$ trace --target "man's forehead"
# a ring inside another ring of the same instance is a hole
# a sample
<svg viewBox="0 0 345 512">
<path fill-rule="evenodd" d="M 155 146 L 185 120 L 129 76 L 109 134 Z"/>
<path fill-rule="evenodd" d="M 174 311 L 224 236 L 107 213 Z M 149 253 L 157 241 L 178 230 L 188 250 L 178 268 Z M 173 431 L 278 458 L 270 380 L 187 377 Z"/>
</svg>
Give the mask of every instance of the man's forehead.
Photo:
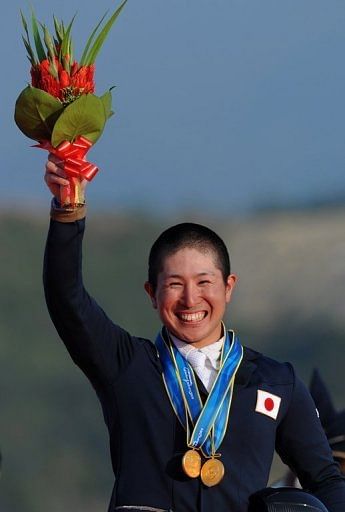
<svg viewBox="0 0 345 512">
<path fill-rule="evenodd" d="M 162 262 L 164 263 L 170 260 L 195 260 L 195 258 L 199 259 L 203 259 L 214 260 L 216 255 L 215 251 L 211 248 L 207 247 L 191 247 L 182 247 L 173 251 L 169 252 L 162 256 Z"/>
<path fill-rule="evenodd" d="M 215 255 L 209 251 L 206 252 L 188 248 L 177 251 L 174 253 L 166 256 L 162 261 L 160 272 L 166 277 L 181 277 L 186 274 L 196 276 L 214 275 L 219 272 Z"/>
<path fill-rule="evenodd" d="M 166 259 L 183 256 L 188 258 L 193 257 L 198 254 L 210 258 L 214 258 L 216 254 L 216 250 L 212 246 L 208 245 L 189 245 L 185 246 L 182 246 L 178 248 L 169 250 L 161 255 L 164 262 Z"/>
</svg>

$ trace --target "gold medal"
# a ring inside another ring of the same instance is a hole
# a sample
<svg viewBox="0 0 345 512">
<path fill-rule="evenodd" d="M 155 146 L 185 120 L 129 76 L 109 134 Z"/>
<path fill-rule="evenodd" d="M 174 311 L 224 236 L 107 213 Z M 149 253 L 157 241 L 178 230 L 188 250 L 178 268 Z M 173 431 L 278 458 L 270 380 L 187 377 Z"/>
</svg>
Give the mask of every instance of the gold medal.
<svg viewBox="0 0 345 512">
<path fill-rule="evenodd" d="M 184 455 L 182 459 L 182 467 L 185 474 L 191 478 L 195 478 L 199 476 L 200 475 L 201 465 L 201 457 L 198 451 L 190 449 Z"/>
<path fill-rule="evenodd" d="M 201 480 L 207 487 L 211 487 L 217 485 L 221 481 L 224 476 L 225 471 L 223 463 L 219 459 L 211 458 L 206 461 L 203 465 L 201 469 Z"/>
</svg>

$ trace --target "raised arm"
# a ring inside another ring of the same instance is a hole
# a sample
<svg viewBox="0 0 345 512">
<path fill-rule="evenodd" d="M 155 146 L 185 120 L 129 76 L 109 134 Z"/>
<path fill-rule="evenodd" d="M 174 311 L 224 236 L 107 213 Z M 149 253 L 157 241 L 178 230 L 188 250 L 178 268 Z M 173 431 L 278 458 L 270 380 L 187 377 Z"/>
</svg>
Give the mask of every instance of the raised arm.
<svg viewBox="0 0 345 512">
<path fill-rule="evenodd" d="M 97 389 L 112 382 L 123 369 L 129 364 L 134 351 L 133 339 L 126 331 L 114 324 L 84 288 L 82 276 L 82 243 L 85 226 L 85 205 L 70 210 L 60 209 L 57 200 L 59 187 L 66 184 L 63 169 L 56 157 L 51 156 L 46 166 L 45 180 L 54 197 L 51 213 L 51 221 L 47 241 L 44 262 L 44 285 L 46 300 L 50 315 L 57 330 L 75 363 L 82 369 Z"/>
</svg>

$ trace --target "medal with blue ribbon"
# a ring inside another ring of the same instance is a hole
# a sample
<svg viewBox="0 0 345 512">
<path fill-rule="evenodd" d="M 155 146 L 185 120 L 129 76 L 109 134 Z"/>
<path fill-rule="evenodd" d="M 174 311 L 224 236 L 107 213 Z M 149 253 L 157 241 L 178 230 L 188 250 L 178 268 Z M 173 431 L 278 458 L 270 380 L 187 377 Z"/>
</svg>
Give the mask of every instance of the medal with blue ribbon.
<svg viewBox="0 0 345 512">
<path fill-rule="evenodd" d="M 224 474 L 224 467 L 219 459 L 220 455 L 216 453 L 222 442 L 228 425 L 235 376 L 243 357 L 243 348 L 233 331 L 227 331 L 221 354 L 219 371 L 204 405 L 201 399 L 193 369 L 171 341 L 165 327 L 156 337 L 156 345 L 161 361 L 163 369 L 163 380 L 172 406 L 179 420 L 186 432 L 188 450 L 183 457 L 182 466 L 187 475 L 194 478 L 200 475 L 203 482 L 208 486 L 216 485 L 222 478 Z M 207 460 L 201 468 L 201 453 Z"/>
</svg>

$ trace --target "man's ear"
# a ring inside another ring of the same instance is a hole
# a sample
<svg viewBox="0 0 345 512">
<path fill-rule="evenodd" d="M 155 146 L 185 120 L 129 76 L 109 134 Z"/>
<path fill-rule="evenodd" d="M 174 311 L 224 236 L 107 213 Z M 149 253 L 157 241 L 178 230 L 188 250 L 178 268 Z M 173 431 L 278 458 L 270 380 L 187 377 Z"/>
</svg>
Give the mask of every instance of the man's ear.
<svg viewBox="0 0 345 512">
<path fill-rule="evenodd" d="M 157 305 L 154 291 L 152 286 L 150 282 L 146 281 L 144 285 L 145 290 L 149 296 L 150 297 L 153 308 L 157 309 Z"/>
<path fill-rule="evenodd" d="M 230 274 L 227 279 L 226 290 L 226 302 L 229 303 L 231 299 L 234 288 L 237 280 L 237 276 L 233 274 Z"/>
</svg>

